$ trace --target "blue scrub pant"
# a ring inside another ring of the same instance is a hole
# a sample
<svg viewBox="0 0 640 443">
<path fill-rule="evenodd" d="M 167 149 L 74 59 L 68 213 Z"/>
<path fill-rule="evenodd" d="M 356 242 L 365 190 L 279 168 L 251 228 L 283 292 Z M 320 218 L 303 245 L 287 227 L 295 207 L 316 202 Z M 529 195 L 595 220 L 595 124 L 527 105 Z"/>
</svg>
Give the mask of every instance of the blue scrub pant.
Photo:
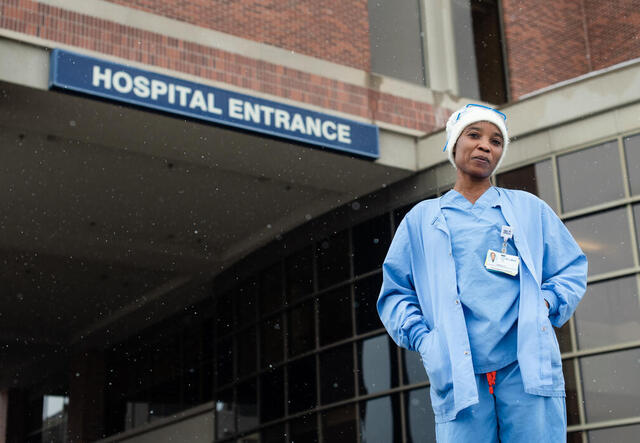
<svg viewBox="0 0 640 443">
<path fill-rule="evenodd" d="M 532 442 L 547 443 L 566 442 L 566 409 L 564 397 L 544 397 L 525 393 L 517 361 L 496 372 L 494 394 L 490 393 L 486 374 L 476 374 L 479 398 L 479 403 L 460 411 L 454 420 L 436 424 L 436 438 L 438 443 L 461 443 L 470 442 L 497 443 Z"/>
</svg>

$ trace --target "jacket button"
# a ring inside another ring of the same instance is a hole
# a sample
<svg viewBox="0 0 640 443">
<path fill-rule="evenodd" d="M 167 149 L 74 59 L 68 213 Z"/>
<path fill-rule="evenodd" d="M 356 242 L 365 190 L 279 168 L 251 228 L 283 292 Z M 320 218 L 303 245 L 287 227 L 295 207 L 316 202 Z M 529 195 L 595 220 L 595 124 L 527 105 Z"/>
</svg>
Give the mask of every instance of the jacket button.
<svg viewBox="0 0 640 443">
<path fill-rule="evenodd" d="M 456 299 L 455 302 L 456 305 L 459 305 L 460 302 L 458 302 L 460 301 Z"/>
<path fill-rule="evenodd" d="M 468 351 L 464 351 L 464 355 L 468 355 L 471 353 Z"/>
<path fill-rule="evenodd" d="M 542 329 L 543 332 L 546 331 L 546 326 L 543 326 Z"/>
</svg>

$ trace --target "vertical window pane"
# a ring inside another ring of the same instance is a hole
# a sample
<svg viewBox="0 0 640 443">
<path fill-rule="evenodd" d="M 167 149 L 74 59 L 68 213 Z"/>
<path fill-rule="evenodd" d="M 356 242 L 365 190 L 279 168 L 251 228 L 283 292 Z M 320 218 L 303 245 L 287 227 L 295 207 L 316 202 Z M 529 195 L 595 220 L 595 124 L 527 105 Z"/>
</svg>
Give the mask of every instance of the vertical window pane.
<svg viewBox="0 0 640 443">
<path fill-rule="evenodd" d="M 574 367 L 574 359 L 569 360 L 563 360 L 563 370 L 565 381 L 567 420 L 568 425 L 579 424 L 580 420 L 579 413 L 579 409 L 577 395 L 577 382 Z"/>
<path fill-rule="evenodd" d="M 347 280 L 350 276 L 348 233 L 349 232 L 345 230 L 319 242 L 317 248 L 318 282 L 319 288 L 322 289 L 342 281 Z"/>
<path fill-rule="evenodd" d="M 260 300 L 261 304 L 261 311 L 263 314 L 273 312 L 273 311 L 282 307 L 284 299 L 283 295 L 282 278 L 281 272 L 282 268 L 281 263 L 278 263 L 261 274 L 261 285 L 260 290 L 261 296 Z"/>
<path fill-rule="evenodd" d="M 352 336 L 352 323 L 350 286 L 346 285 L 319 296 L 319 316 L 320 344 L 325 345 Z"/>
<path fill-rule="evenodd" d="M 571 335 L 570 326 L 569 322 L 567 322 L 560 328 L 554 328 L 555 333 L 558 341 L 560 350 L 562 353 L 567 352 L 571 352 L 573 351 L 571 339 Z"/>
<path fill-rule="evenodd" d="M 630 442 L 637 441 L 640 434 L 640 425 L 636 424 L 636 425 L 603 429 L 595 430 L 589 432 L 589 443 L 600 443 L 623 442 Z"/>
<path fill-rule="evenodd" d="M 389 389 L 393 387 L 397 386 L 397 367 L 396 348 L 386 334 L 380 336 L 364 340 L 357 343 L 358 352 L 358 356 L 360 384 L 360 394 L 365 395 Z"/>
<path fill-rule="evenodd" d="M 389 214 L 385 214 L 355 226 L 352 231 L 353 241 L 354 263 L 354 274 L 358 275 L 381 267 L 383 261 L 391 240 L 391 228 Z"/>
<path fill-rule="evenodd" d="M 402 349 L 403 367 L 403 379 L 405 384 L 415 384 L 429 381 L 421 359 L 419 353 Z"/>
<path fill-rule="evenodd" d="M 374 0 L 368 0 L 368 7 L 370 48 L 371 52 L 371 71 L 422 85 L 426 85 L 426 79 L 422 41 L 421 21 L 422 17 L 418 1 Z"/>
<path fill-rule="evenodd" d="M 284 424 L 278 424 L 265 429 L 261 433 L 261 443 L 285 443 L 287 440 Z"/>
<path fill-rule="evenodd" d="M 374 399 L 360 404 L 361 427 L 362 439 L 365 442 L 402 443 L 401 431 L 400 410 L 396 396 Z"/>
<path fill-rule="evenodd" d="M 354 285 L 355 298 L 356 334 L 362 334 L 373 330 L 382 328 L 383 326 L 380 320 L 377 309 L 377 299 L 380 292 L 382 281 L 382 274 L 377 274 L 358 281 Z"/>
<path fill-rule="evenodd" d="M 624 144 L 626 159 L 631 194 L 634 195 L 640 194 L 640 134 L 624 138 Z"/>
<path fill-rule="evenodd" d="M 234 324 L 233 319 L 233 301 L 231 292 L 226 292 L 218 296 L 216 300 L 216 306 L 215 310 L 216 314 L 216 335 L 219 336 L 232 332 Z"/>
<path fill-rule="evenodd" d="M 300 442 L 317 443 L 318 439 L 318 425 L 315 413 L 310 415 L 304 415 L 301 417 L 291 421 L 289 425 L 289 429 L 291 436 L 291 443 Z"/>
<path fill-rule="evenodd" d="M 455 40 L 456 63 L 458 74 L 459 96 L 478 98 L 491 103 L 502 103 L 507 101 L 506 93 L 499 14 L 496 0 L 458 0 L 450 2 L 451 7 Z"/>
<path fill-rule="evenodd" d="M 261 366 L 264 367 L 275 364 L 282 360 L 284 355 L 283 346 L 284 348 L 281 315 L 277 315 L 266 319 L 265 319 L 261 325 Z"/>
<path fill-rule="evenodd" d="M 293 362 L 289 365 L 288 376 L 289 380 L 288 387 L 289 395 L 288 399 L 289 413 L 290 414 L 314 408 L 317 404 L 316 383 L 316 357 L 313 355 Z"/>
<path fill-rule="evenodd" d="M 407 427 L 408 442 L 412 443 L 429 442 L 436 442 L 435 429 L 435 420 L 433 411 L 431 405 L 428 388 L 413 390 L 405 394 Z"/>
<path fill-rule="evenodd" d="M 284 414 L 284 380 L 283 367 L 269 370 L 261 375 L 261 383 L 260 408 L 261 424 L 282 417 Z"/>
<path fill-rule="evenodd" d="M 352 344 L 340 346 L 320 354 L 321 403 L 326 404 L 331 403 L 354 396 L 354 388 L 353 357 Z"/>
<path fill-rule="evenodd" d="M 586 294 L 577 309 L 575 316 L 578 346 L 582 349 L 597 347 L 633 340 L 640 338 L 640 305 L 638 296 L 636 276 L 631 276 L 618 279 L 589 284 Z"/>
<path fill-rule="evenodd" d="M 322 413 L 321 419 L 322 425 L 323 441 L 328 442 L 353 443 L 357 442 L 356 423 L 356 418 L 355 407 L 352 403 L 338 408 L 331 409 Z"/>
<path fill-rule="evenodd" d="M 258 425 L 258 415 L 257 392 L 257 381 L 255 377 L 238 385 L 237 390 L 237 414 L 238 430 L 242 432 L 255 427 Z"/>
<path fill-rule="evenodd" d="M 402 220 L 405 216 L 417 202 L 408 205 L 402 206 L 404 207 L 397 208 L 393 211 L 394 223 L 395 228 L 396 230 Z"/>
<path fill-rule="evenodd" d="M 531 193 L 537 196 L 543 200 L 553 208 L 556 209 L 557 205 L 554 184 L 554 179 L 551 160 L 547 160 L 523 167 L 498 175 L 497 180 L 498 185 L 505 188 L 523 190 Z"/>
<path fill-rule="evenodd" d="M 612 210 L 567 221 L 566 225 L 588 258 L 590 276 L 633 266 L 633 260 L 631 248 L 629 226 L 625 207 Z"/>
<path fill-rule="evenodd" d="M 233 377 L 233 343 L 231 338 L 228 338 L 219 342 L 217 346 L 216 363 L 217 386 L 221 386 L 230 383 Z"/>
<path fill-rule="evenodd" d="M 288 331 L 289 355 L 292 356 L 315 349 L 315 311 L 314 300 L 309 300 L 292 308 L 288 313 L 289 317 L 288 322 Z"/>
<path fill-rule="evenodd" d="M 316 414 L 311 414 L 309 415 L 305 415 L 290 422 L 290 426 L 291 442 L 293 443 L 297 442 L 312 443 L 318 442 L 317 423 Z"/>
<path fill-rule="evenodd" d="M 286 281 L 286 289 L 288 302 L 294 301 L 302 296 L 309 294 L 313 291 L 313 251 L 310 246 L 286 259 L 285 263 Z"/>
<path fill-rule="evenodd" d="M 216 415 L 217 439 L 228 437 L 234 434 L 236 430 L 235 425 L 235 410 L 233 398 L 233 390 L 229 389 L 216 394 Z"/>
<path fill-rule="evenodd" d="M 238 348 L 237 352 L 238 356 L 237 362 L 238 366 L 238 376 L 241 377 L 255 372 L 257 368 L 257 346 L 256 329 L 254 325 L 246 330 L 238 334 Z"/>
<path fill-rule="evenodd" d="M 609 201 L 619 199 L 624 197 L 621 169 L 617 141 L 613 141 L 561 156 L 557 160 L 563 212 L 567 212 Z"/>
<path fill-rule="evenodd" d="M 250 280 L 241 286 L 236 296 L 236 300 L 238 324 L 242 325 L 256 321 L 257 305 L 257 294 L 258 290 L 256 280 Z"/>
<path fill-rule="evenodd" d="M 601 421 L 640 416 L 640 386 L 638 382 L 640 375 L 640 349 L 625 351 L 581 358 L 581 367 L 583 382 L 586 415 L 588 422 Z"/>
</svg>

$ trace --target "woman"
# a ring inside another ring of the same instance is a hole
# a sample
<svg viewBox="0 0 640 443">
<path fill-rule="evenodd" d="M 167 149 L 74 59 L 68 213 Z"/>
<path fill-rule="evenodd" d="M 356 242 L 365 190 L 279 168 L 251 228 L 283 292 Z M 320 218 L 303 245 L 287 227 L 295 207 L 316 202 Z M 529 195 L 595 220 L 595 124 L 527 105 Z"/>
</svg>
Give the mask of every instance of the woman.
<svg viewBox="0 0 640 443">
<path fill-rule="evenodd" d="M 379 315 L 390 335 L 398 345 L 420 353 L 431 384 L 431 400 L 436 420 L 436 434 L 438 442 L 566 442 L 566 417 L 564 381 L 559 347 L 552 326 L 560 327 L 569 319 L 585 291 L 587 267 L 586 258 L 568 231 L 548 205 L 529 193 L 492 187 L 490 180 L 504 158 L 509 144 L 505 114 L 483 105 L 469 104 L 453 114 L 446 125 L 448 157 L 458 172 L 454 188 L 442 197 L 421 202 L 410 211 L 398 227 L 383 266 L 383 283 L 378 302 Z"/>
</svg>

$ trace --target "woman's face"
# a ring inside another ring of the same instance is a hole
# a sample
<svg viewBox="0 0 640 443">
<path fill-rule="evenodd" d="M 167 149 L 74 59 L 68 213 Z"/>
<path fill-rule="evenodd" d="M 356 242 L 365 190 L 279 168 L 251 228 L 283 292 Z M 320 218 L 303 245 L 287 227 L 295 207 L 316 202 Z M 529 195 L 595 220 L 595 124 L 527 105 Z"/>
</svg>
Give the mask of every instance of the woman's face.
<svg viewBox="0 0 640 443">
<path fill-rule="evenodd" d="M 480 122 L 472 123 L 463 130 L 454 148 L 454 160 L 459 172 L 476 179 L 482 179 L 490 177 L 498 162 L 503 152 L 503 138 L 501 133 L 497 126 L 492 123 L 482 121 Z"/>
</svg>

